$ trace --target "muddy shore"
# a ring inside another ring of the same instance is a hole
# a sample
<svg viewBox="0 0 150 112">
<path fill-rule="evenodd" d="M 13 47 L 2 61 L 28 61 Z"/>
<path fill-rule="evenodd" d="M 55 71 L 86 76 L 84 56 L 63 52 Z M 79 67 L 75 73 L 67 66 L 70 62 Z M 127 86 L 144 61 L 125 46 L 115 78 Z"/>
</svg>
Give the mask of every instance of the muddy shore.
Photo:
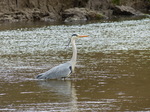
<svg viewBox="0 0 150 112">
<path fill-rule="evenodd" d="M 0 21 L 11 21 L 9 22 L 18 21 L 29 21 L 27 20 L 36 21 L 51 21 L 49 22 L 58 21 L 63 21 L 67 22 L 78 21 L 84 21 L 93 20 L 106 19 L 111 18 L 115 16 L 141 16 L 145 15 L 150 14 L 150 0 L 125 0 L 127 1 L 121 0 L 54 0 L 5 0 L 1 0 L 0 3 Z"/>
</svg>

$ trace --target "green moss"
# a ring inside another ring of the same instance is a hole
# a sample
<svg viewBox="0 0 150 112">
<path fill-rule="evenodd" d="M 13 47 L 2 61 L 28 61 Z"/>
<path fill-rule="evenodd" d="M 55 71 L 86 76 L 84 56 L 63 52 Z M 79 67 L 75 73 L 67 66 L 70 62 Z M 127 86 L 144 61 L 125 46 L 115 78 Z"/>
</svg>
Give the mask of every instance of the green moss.
<svg viewBox="0 0 150 112">
<path fill-rule="evenodd" d="M 104 15 L 100 14 L 98 14 L 94 17 L 97 19 L 101 19 L 104 18 Z"/>
<path fill-rule="evenodd" d="M 112 0 L 112 3 L 118 5 L 120 4 L 120 0 Z"/>
</svg>

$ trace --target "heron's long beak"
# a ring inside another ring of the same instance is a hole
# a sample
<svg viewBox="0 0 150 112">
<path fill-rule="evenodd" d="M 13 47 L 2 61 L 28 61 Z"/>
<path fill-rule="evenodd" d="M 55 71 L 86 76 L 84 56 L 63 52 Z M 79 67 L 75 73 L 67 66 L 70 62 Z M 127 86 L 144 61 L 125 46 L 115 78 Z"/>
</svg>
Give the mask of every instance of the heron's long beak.
<svg viewBox="0 0 150 112">
<path fill-rule="evenodd" d="M 88 35 L 80 35 L 77 37 L 81 38 L 84 37 L 88 37 Z M 71 40 L 70 38 L 68 45 L 65 47 L 67 48 L 71 42 Z"/>
<path fill-rule="evenodd" d="M 81 38 L 84 37 L 88 37 L 88 35 L 80 35 L 77 37 Z"/>
</svg>

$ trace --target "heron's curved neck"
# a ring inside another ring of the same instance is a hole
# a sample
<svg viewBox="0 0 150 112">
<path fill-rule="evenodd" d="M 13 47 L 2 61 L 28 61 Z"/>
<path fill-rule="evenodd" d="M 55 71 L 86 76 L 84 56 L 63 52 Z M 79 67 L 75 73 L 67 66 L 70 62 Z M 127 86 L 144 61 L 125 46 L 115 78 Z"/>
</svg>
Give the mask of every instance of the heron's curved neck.
<svg viewBox="0 0 150 112">
<path fill-rule="evenodd" d="M 77 49 L 75 43 L 75 39 L 71 39 L 71 41 L 73 53 L 72 57 L 70 61 L 71 62 L 73 71 L 74 71 L 75 63 L 76 65 L 77 53 Z"/>
</svg>

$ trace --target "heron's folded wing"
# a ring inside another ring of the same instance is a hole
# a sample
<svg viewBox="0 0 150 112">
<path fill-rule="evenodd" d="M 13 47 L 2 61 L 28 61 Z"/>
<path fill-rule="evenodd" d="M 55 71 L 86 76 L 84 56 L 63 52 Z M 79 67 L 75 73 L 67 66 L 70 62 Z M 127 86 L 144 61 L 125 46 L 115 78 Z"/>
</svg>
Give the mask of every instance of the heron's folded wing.
<svg viewBox="0 0 150 112">
<path fill-rule="evenodd" d="M 63 63 L 65 64 L 61 64 L 55 67 L 54 67 L 46 72 L 41 74 L 41 79 L 59 79 L 63 77 L 67 77 L 71 72 L 71 68 L 70 70 L 71 64 L 69 63 Z"/>
</svg>

